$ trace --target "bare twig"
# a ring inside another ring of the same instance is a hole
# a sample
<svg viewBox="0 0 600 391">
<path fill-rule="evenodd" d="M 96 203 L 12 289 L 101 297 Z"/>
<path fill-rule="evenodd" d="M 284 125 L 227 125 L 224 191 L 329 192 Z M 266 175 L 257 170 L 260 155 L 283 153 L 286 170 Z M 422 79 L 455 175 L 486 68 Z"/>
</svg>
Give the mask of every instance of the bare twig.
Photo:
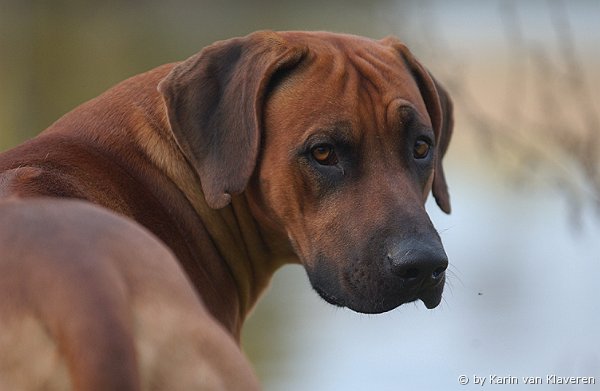
<svg viewBox="0 0 600 391">
<path fill-rule="evenodd" d="M 557 187 L 569 202 L 572 221 L 576 223 L 580 221 L 587 205 L 592 204 L 600 215 L 600 119 L 593 102 L 593 96 L 575 42 L 564 2 L 548 0 L 548 7 L 555 36 L 556 50 L 527 39 L 522 28 L 516 1 L 503 1 L 499 3 L 505 34 L 510 50 L 510 59 L 507 77 L 505 106 L 501 113 L 493 113 L 481 106 L 469 87 L 467 74 L 455 72 L 444 74 L 443 78 L 466 119 L 488 149 L 503 157 L 516 161 L 519 168 L 515 178 L 527 179 L 543 173 L 548 185 Z"/>
</svg>

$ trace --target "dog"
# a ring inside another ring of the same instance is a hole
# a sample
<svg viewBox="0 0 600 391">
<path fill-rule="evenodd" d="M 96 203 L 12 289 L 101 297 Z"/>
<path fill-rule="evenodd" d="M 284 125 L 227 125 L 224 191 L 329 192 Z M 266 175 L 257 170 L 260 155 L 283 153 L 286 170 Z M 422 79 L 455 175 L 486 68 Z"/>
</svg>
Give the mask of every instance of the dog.
<svg viewBox="0 0 600 391">
<path fill-rule="evenodd" d="M 329 303 L 364 313 L 380 313 L 419 299 L 430 309 L 440 304 L 448 261 L 439 236 L 423 207 L 430 192 L 442 210 L 450 214 L 450 200 L 442 164 L 453 130 L 452 103 L 446 91 L 398 39 L 391 37 L 378 41 L 351 35 L 322 32 L 260 32 L 215 43 L 183 62 L 165 65 L 128 79 L 62 117 L 38 136 L 0 155 L 0 328 L 0 388 L 99 390 L 182 389 L 251 390 L 260 388 L 255 375 L 238 347 L 242 324 L 278 268 L 287 263 L 302 263 L 314 290 Z"/>
</svg>

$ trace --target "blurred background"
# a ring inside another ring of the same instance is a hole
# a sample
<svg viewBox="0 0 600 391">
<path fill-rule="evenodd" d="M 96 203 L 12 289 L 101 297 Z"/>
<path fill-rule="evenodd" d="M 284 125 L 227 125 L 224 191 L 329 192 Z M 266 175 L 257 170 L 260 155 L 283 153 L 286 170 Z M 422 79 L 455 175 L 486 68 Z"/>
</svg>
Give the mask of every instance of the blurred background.
<svg viewBox="0 0 600 391">
<path fill-rule="evenodd" d="M 520 384 L 503 388 L 527 388 L 520 376 L 593 376 L 600 385 L 600 306 L 599 301 L 600 247 L 600 1 L 399 1 L 248 1 L 236 0 L 206 1 L 177 0 L 83 1 L 0 0 L 0 151 L 37 134 L 63 114 L 125 78 L 167 62 L 184 59 L 214 41 L 265 29 L 331 30 L 379 38 L 394 34 L 404 41 L 454 97 L 456 121 L 455 135 L 444 163 L 453 203 L 453 215 L 442 215 L 431 202 L 427 207 L 441 235 L 451 262 L 444 302 L 431 312 L 420 303 L 406 305 L 384 315 L 362 315 L 329 306 L 316 296 L 301 266 L 286 266 L 276 274 L 272 286 L 247 322 L 242 343 L 267 390 L 436 390 L 475 389 L 472 376 L 518 376 Z M 543 389 L 596 389 L 600 386 L 547 386 Z M 467 375 L 472 383 L 461 387 L 458 376 Z"/>
</svg>

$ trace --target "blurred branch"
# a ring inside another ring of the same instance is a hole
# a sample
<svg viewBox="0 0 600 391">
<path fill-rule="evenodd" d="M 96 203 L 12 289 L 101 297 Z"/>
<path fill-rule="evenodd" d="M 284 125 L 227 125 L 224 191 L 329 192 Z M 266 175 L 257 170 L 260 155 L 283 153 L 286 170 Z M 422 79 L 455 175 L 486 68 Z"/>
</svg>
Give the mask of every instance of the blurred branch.
<svg viewBox="0 0 600 391">
<path fill-rule="evenodd" d="M 596 205 L 600 214 L 600 143 L 597 138 L 600 133 L 600 118 L 593 104 L 593 97 L 582 64 L 575 47 L 575 42 L 564 2 L 548 0 L 552 20 L 556 33 L 557 43 L 567 70 L 566 74 L 567 86 L 583 120 L 585 133 L 579 143 L 571 152 L 589 180 L 596 197 Z"/>
<path fill-rule="evenodd" d="M 555 34 L 555 49 L 527 39 L 523 31 L 516 1 L 499 1 L 504 32 L 509 46 L 509 61 L 505 106 L 500 112 L 491 112 L 480 105 L 477 98 L 469 89 L 467 71 L 456 72 L 457 67 L 442 77 L 451 91 L 457 106 L 488 149 L 497 155 L 515 161 L 518 169 L 514 174 L 517 180 L 525 181 L 541 176 L 563 193 L 569 203 L 572 222 L 579 225 L 585 209 L 590 206 L 600 215 L 600 119 L 593 101 L 593 94 L 586 76 L 582 60 L 577 50 L 566 7 L 563 1 L 548 0 L 547 6 Z"/>
</svg>

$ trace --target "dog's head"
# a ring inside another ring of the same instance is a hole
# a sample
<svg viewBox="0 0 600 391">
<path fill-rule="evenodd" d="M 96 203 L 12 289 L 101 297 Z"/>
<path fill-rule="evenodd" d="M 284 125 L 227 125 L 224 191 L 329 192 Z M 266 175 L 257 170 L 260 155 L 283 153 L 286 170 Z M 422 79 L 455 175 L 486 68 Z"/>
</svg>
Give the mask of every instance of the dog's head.
<svg viewBox="0 0 600 391">
<path fill-rule="evenodd" d="M 423 207 L 430 191 L 442 209 L 449 214 L 450 202 L 441 162 L 449 142 L 452 129 L 452 110 L 450 98 L 400 41 L 392 38 L 376 41 L 354 36 L 325 33 L 286 33 L 258 32 L 245 37 L 216 43 L 176 67 L 158 88 L 164 96 L 173 133 L 184 154 L 198 172 L 207 203 L 214 208 L 222 208 L 230 202 L 231 195 L 245 191 L 259 207 L 261 220 L 271 222 L 286 234 L 307 271 L 313 287 L 326 301 L 361 312 L 374 313 L 387 311 L 407 302 L 421 299 L 429 309 L 440 303 L 448 261 L 439 237 Z"/>
</svg>

